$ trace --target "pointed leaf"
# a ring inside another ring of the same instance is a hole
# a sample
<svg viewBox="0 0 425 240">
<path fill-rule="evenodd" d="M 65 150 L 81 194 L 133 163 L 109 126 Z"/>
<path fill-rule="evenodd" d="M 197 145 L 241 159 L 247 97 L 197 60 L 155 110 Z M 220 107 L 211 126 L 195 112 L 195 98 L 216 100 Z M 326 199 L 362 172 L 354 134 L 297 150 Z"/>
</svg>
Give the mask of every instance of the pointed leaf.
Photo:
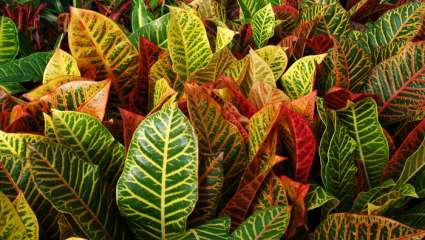
<svg viewBox="0 0 425 240">
<path fill-rule="evenodd" d="M 311 210 L 324 206 L 324 208 L 327 208 L 327 211 L 332 210 L 332 208 L 334 208 L 339 205 L 339 200 L 332 195 L 327 192 L 324 188 L 319 185 L 315 184 L 312 184 L 309 192 L 305 199 L 307 210 Z"/>
<path fill-rule="evenodd" d="M 345 213 L 339 213 L 331 215 L 317 227 L 311 239 L 337 239 L 349 236 L 352 240 L 369 239 L 419 239 L 425 236 L 425 232 L 422 230 L 412 228 L 388 218 L 378 216 L 366 215 L 361 215 Z M 355 228 L 355 232 L 351 230 Z"/>
<path fill-rule="evenodd" d="M 165 50 L 167 47 L 167 28 L 170 18 L 170 14 L 164 14 L 164 15 L 146 24 L 142 27 L 136 30 L 131 34 L 129 35 L 129 39 L 137 49 L 139 46 L 139 40 L 142 36 Z"/>
<path fill-rule="evenodd" d="M 267 4 L 267 5 L 259 10 L 253 15 L 252 19 L 253 33 L 252 38 L 253 36 L 254 45 L 256 48 L 260 48 L 264 46 L 271 37 L 273 37 L 274 33 L 275 21 L 275 17 L 271 4 Z"/>
<path fill-rule="evenodd" d="M 229 240 L 230 235 L 229 234 L 230 222 L 230 218 L 226 217 L 221 217 L 207 222 L 199 227 L 190 229 L 186 232 L 182 234 L 178 234 L 170 238 L 172 240 L 190 240 L 194 239 L 199 240 L 208 240 L 212 239 L 217 240 Z"/>
<path fill-rule="evenodd" d="M 406 183 L 420 171 L 422 170 L 422 169 L 425 165 L 425 137 L 422 143 L 418 148 L 412 155 L 408 157 L 406 161 L 402 171 L 397 181 L 398 185 Z"/>
<path fill-rule="evenodd" d="M 108 179 L 110 183 L 116 183 L 120 175 L 121 170 L 125 160 L 125 152 L 124 148 L 103 125 L 98 119 L 90 115 L 83 113 L 68 111 L 58 111 L 54 110 L 52 114 L 52 124 L 58 142 L 72 150 L 81 160 L 99 165 L 99 172 Z"/>
<path fill-rule="evenodd" d="M 0 53 L 1 51 L 0 59 L 0 63 L 6 62 L 14 59 L 18 53 L 19 51 L 19 46 L 18 31 L 14 22 L 10 19 L 4 16 L 1 16 L 0 19 Z"/>
<path fill-rule="evenodd" d="M 258 210 L 252 215 L 233 232 L 232 235 L 235 239 L 254 239 L 258 240 L 263 239 L 280 239 L 284 235 L 285 231 L 289 224 L 291 209 L 287 207 L 277 206 L 272 207 L 262 210 Z"/>
<path fill-rule="evenodd" d="M 26 239 L 26 230 L 25 226 L 18 213 L 14 206 L 7 197 L 0 190 L 0 220 L 2 223 L 0 226 L 0 239 Z"/>
<path fill-rule="evenodd" d="M 209 62 L 212 56 L 212 54 L 205 29 L 205 28 L 202 22 L 194 13 L 180 8 L 170 7 L 171 18 L 169 23 L 167 35 L 168 35 L 168 47 L 173 64 L 173 69 L 178 75 L 178 79 L 175 84 L 177 91 L 192 73 L 206 66 Z"/>
<path fill-rule="evenodd" d="M 53 143 L 39 143 L 29 145 L 31 166 L 31 169 L 38 187 L 43 193 L 46 198 L 60 211 L 71 214 L 77 223 L 87 236 L 94 239 L 103 238 L 113 238 L 126 239 L 125 225 L 119 215 L 112 192 L 108 188 L 101 180 L 101 174 L 97 166 L 87 162 L 82 159 L 71 150 L 61 145 Z"/>
<path fill-rule="evenodd" d="M 225 27 L 218 26 L 217 28 L 216 47 L 216 52 L 220 51 L 221 50 L 230 44 L 236 34 L 236 32 Z"/>
<path fill-rule="evenodd" d="M 15 60 L 11 61 L 1 64 L 0 69 L 0 83 L 12 83 L 25 82 L 33 80 L 40 81 L 43 79 L 43 72 L 52 54 L 51 52 L 37 52 L 25 57 Z"/>
<path fill-rule="evenodd" d="M 251 88 L 251 89 L 248 96 L 249 100 L 259 109 L 261 109 L 262 108 L 268 104 L 276 104 L 285 101 L 289 101 L 289 98 L 283 91 L 264 82 L 255 82 Z"/>
<path fill-rule="evenodd" d="M 195 205 L 197 197 L 197 184 L 198 146 L 195 134 L 190 123 L 174 103 L 145 118 L 137 129 L 130 145 L 123 173 L 117 184 L 117 199 L 121 214 L 128 219 L 133 232 L 140 238 L 165 239 L 169 234 L 184 231 L 186 227 L 186 219 L 192 211 Z"/>
<path fill-rule="evenodd" d="M 263 0 L 238 0 L 239 5 L 242 10 L 244 18 L 248 19 L 252 18 L 255 14 L 257 12 L 262 8 L 267 5 L 267 1 Z"/>
<path fill-rule="evenodd" d="M 285 190 L 279 178 L 272 172 L 267 178 L 264 182 L 262 188 L 257 195 L 253 208 L 255 210 L 268 208 L 276 205 L 283 206 L 288 206 L 288 202 Z"/>
<path fill-rule="evenodd" d="M 215 53 L 212 57 L 211 60 L 207 66 L 198 70 L 190 75 L 189 80 L 196 82 L 200 84 L 217 81 L 224 73 L 225 69 L 232 63 L 236 61 L 235 57 L 234 57 L 229 49 L 225 48 Z"/>
<path fill-rule="evenodd" d="M 26 238 L 24 239 L 34 240 L 38 240 L 39 238 L 39 227 L 37 219 L 35 214 L 26 200 L 23 193 L 21 191 L 16 198 L 13 202 L 13 203 L 20 218 L 25 227 L 26 231 Z"/>
<path fill-rule="evenodd" d="M 136 81 L 139 56 L 137 51 L 117 24 L 110 19 L 100 14 L 93 11 L 83 9 L 71 8 L 71 17 L 68 29 L 68 33 L 69 47 L 73 56 L 76 60 L 81 71 L 94 70 L 96 74 L 96 80 L 102 80 L 108 77 L 112 78 L 113 101 L 126 105 L 128 102 L 128 95 L 135 85 Z"/>
<path fill-rule="evenodd" d="M 389 157 L 389 153 L 388 144 L 383 131 L 379 123 L 378 118 L 377 108 L 376 104 L 372 98 L 367 98 L 355 103 L 349 103 L 348 107 L 344 110 L 337 112 L 337 117 L 347 129 L 350 136 L 352 138 L 356 141 L 358 147 L 356 153 L 356 160 L 362 165 L 365 172 L 365 182 L 368 187 L 376 186 L 385 167 Z"/>
<path fill-rule="evenodd" d="M 132 0 L 131 3 L 132 7 L 131 16 L 131 23 L 133 32 L 134 32 L 141 28 L 153 20 L 153 17 L 145 3 L 144 0 Z"/>
<path fill-rule="evenodd" d="M 280 80 L 280 81 L 289 97 L 293 99 L 306 95 L 313 91 L 314 84 L 316 72 L 316 64 L 320 64 L 326 56 L 326 54 L 322 54 L 320 55 L 313 55 L 304 57 L 298 60 L 293 64 L 289 68 L 284 74 Z"/>
<path fill-rule="evenodd" d="M 133 134 L 137 128 L 141 121 L 142 121 L 146 118 L 145 117 L 136 113 L 128 111 L 124 109 L 120 108 L 120 114 L 123 121 L 123 131 L 124 143 L 127 150 L 130 144 Z"/>
<path fill-rule="evenodd" d="M 169 86 L 169 84 L 166 79 L 162 78 L 155 82 L 155 89 L 153 95 L 153 99 L 151 112 L 156 110 L 160 108 L 170 97 L 176 94 L 175 90 Z"/>
<path fill-rule="evenodd" d="M 364 91 L 378 95 L 379 110 L 380 118 L 388 123 L 397 122 L 404 120 L 410 117 L 414 116 L 418 113 L 423 112 L 425 100 L 425 93 L 424 89 L 425 85 L 424 75 L 425 71 L 425 43 L 422 42 L 409 45 L 395 56 L 379 64 L 374 68 Z"/>
<path fill-rule="evenodd" d="M 286 68 L 286 67 L 288 63 L 288 57 L 287 57 L 285 52 L 281 47 L 272 45 L 270 45 L 256 50 L 256 52 L 270 67 L 276 80 L 280 78 Z"/>
<path fill-rule="evenodd" d="M 72 56 L 59 48 L 55 50 L 44 71 L 43 78 L 43 84 L 51 81 L 59 77 L 66 76 L 81 76 L 78 67 L 76 60 Z"/>
</svg>

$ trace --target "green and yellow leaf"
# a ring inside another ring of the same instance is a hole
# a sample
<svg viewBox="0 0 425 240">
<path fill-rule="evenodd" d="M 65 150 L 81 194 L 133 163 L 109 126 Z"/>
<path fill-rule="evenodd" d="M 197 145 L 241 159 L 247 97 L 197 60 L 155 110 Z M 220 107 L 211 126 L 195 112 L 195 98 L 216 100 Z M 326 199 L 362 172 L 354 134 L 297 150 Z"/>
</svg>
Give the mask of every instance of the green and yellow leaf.
<svg viewBox="0 0 425 240">
<path fill-rule="evenodd" d="M 78 68 L 77 62 L 71 55 L 64 51 L 58 48 L 54 51 L 53 55 L 50 59 L 44 71 L 43 78 L 43 84 L 47 83 L 60 77 L 69 76 L 81 76 L 80 72 Z"/>
<path fill-rule="evenodd" d="M 252 36 L 254 43 L 255 48 L 260 48 L 264 46 L 271 37 L 273 37 L 274 33 L 275 21 L 275 17 L 271 4 L 267 4 L 267 5 L 259 10 L 253 15 L 252 20 Z"/>
<path fill-rule="evenodd" d="M 0 63 L 6 62 L 14 59 L 18 53 L 19 51 L 19 46 L 18 31 L 15 24 L 12 20 L 7 17 L 1 15 L 0 20 Z"/>
<path fill-rule="evenodd" d="M 288 63 L 288 58 L 283 48 L 273 45 L 268 45 L 268 46 L 258 49 L 255 52 L 269 65 L 271 70 L 272 70 L 274 77 L 276 80 L 280 78 L 284 72 Z"/>
</svg>

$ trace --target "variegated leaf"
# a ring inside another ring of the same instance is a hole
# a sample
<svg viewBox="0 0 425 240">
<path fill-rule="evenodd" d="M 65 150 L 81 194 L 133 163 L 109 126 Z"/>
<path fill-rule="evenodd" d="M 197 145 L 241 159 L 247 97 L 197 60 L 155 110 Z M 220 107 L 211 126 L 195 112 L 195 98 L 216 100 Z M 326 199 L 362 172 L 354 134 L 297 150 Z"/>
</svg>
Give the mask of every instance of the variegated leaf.
<svg viewBox="0 0 425 240">
<path fill-rule="evenodd" d="M 247 57 L 248 64 L 243 80 L 240 85 L 245 94 L 248 95 L 251 88 L 254 83 L 259 81 L 264 82 L 274 87 L 276 86 L 276 81 L 272 70 L 265 60 L 263 60 L 254 50 L 250 50 L 249 54 Z M 242 67 L 242 74 L 244 74 L 243 70 L 243 64 Z"/>
<path fill-rule="evenodd" d="M 407 119 L 419 113 L 424 111 L 425 101 L 425 43 L 421 42 L 409 45 L 395 56 L 379 64 L 374 68 L 367 84 L 364 89 L 366 92 L 378 95 L 379 112 L 380 118 L 387 123 L 399 122 Z"/>
<path fill-rule="evenodd" d="M 248 96 L 248 98 L 259 110 L 268 104 L 274 104 L 286 101 L 286 102 L 290 100 L 288 96 L 282 91 L 281 90 L 266 83 L 262 82 L 257 82 L 253 84 L 253 85 Z"/>
<path fill-rule="evenodd" d="M 288 58 L 283 48 L 282 48 L 278 46 L 270 45 L 256 50 L 256 52 L 270 67 L 276 80 L 280 78 L 284 72 L 288 63 Z"/>
<path fill-rule="evenodd" d="M 166 239 L 171 234 L 185 231 L 187 218 L 194 208 L 198 196 L 197 192 L 198 144 L 194 131 L 189 121 L 175 104 L 170 104 L 159 111 L 149 116 L 140 124 L 135 133 L 129 148 L 125 166 L 117 185 L 117 200 L 121 214 L 129 220 L 130 227 L 139 239 Z"/>
<path fill-rule="evenodd" d="M 186 232 L 181 234 L 177 234 L 169 238 L 171 240 L 208 240 L 212 239 L 217 240 L 229 240 L 230 238 L 229 232 L 230 224 L 230 217 L 222 217 L 212 220 L 211 220 L 200 226 L 195 228 L 190 229 Z"/>
<path fill-rule="evenodd" d="M 167 28 L 170 18 L 170 13 L 162 15 L 163 16 L 152 21 L 146 24 L 142 27 L 136 30 L 131 34 L 129 35 L 129 39 L 133 44 L 137 48 L 139 48 L 139 38 L 142 36 L 147 39 L 151 42 L 154 43 L 163 49 L 167 49 Z"/>
<path fill-rule="evenodd" d="M 265 0 L 238 0 L 238 2 L 243 14 L 243 17 L 246 19 L 251 19 L 255 14 L 257 12 L 262 8 L 267 5 L 268 2 Z"/>
<path fill-rule="evenodd" d="M 19 51 L 19 46 L 18 31 L 15 24 L 12 20 L 7 17 L 1 15 L 0 20 L 0 63 L 6 62 L 14 59 L 18 53 Z"/>
<path fill-rule="evenodd" d="M 294 99 L 304 96 L 308 94 L 313 91 L 314 84 L 316 72 L 316 64 L 319 64 L 323 61 L 327 54 L 322 54 L 320 55 L 316 55 L 306 56 L 299 59 L 293 64 L 289 67 L 280 80 L 281 83 L 288 96 Z"/>
<path fill-rule="evenodd" d="M 32 240 L 38 240 L 39 238 L 39 227 L 37 219 L 35 214 L 28 203 L 23 193 L 19 191 L 19 193 L 13 202 L 13 204 L 15 207 L 16 211 L 25 227 L 25 239 Z"/>
<path fill-rule="evenodd" d="M 47 83 L 60 77 L 67 76 L 79 76 L 81 75 L 76 61 L 71 55 L 64 51 L 58 48 L 54 51 L 53 55 L 50 59 L 44 71 L 43 78 L 43 84 Z"/>
<path fill-rule="evenodd" d="M 52 52 L 37 52 L 22 58 L 1 64 L 0 69 L 0 83 L 18 83 L 32 81 L 30 80 L 41 81 L 43 78 L 43 72 L 48 62 L 52 55 Z"/>
<path fill-rule="evenodd" d="M 216 47 L 216 52 L 218 52 L 229 45 L 233 39 L 233 38 L 236 34 L 236 32 L 226 27 L 218 26 L 217 28 Z"/>
<path fill-rule="evenodd" d="M 152 108 L 151 111 L 152 112 L 159 109 L 170 97 L 176 94 L 176 93 L 173 88 L 171 88 L 167 80 L 163 78 L 161 78 L 155 82 L 155 88 L 153 94 Z"/>
<path fill-rule="evenodd" d="M 136 81 L 139 55 L 136 49 L 131 43 L 118 25 L 110 19 L 96 12 L 84 9 L 71 8 L 71 18 L 68 29 L 68 34 L 69 46 L 72 55 L 76 60 L 82 72 L 90 70 L 96 72 L 96 80 L 102 80 L 108 77 L 112 79 L 113 100 L 114 104 L 127 104 L 130 91 L 134 88 Z"/>
<path fill-rule="evenodd" d="M 193 12 L 179 8 L 174 7 L 170 7 L 170 11 L 171 15 L 167 33 L 168 39 L 168 48 L 173 64 L 174 71 L 178 74 L 178 78 L 175 84 L 175 90 L 182 90 L 183 84 L 189 77 L 194 72 L 208 65 L 212 55 L 205 28 L 201 20 Z"/>
<path fill-rule="evenodd" d="M 0 191 L 0 222 L 2 223 L 0 226 L 0 239 L 26 239 L 26 228 L 17 211 L 17 210 L 7 197 L 7 196 Z"/>
<path fill-rule="evenodd" d="M 375 102 L 372 98 L 366 98 L 356 103 L 349 103 L 348 107 L 341 111 L 337 112 L 337 117 L 341 124 L 346 127 L 351 138 L 355 140 L 357 144 L 356 158 L 362 165 L 365 184 L 369 187 L 375 186 L 379 183 L 380 177 L 385 167 L 389 157 L 389 153 L 388 144 L 383 131 L 379 123 L 378 118 L 377 106 Z"/>
<path fill-rule="evenodd" d="M 418 172 L 422 170 L 425 165 L 425 137 L 421 144 L 418 148 L 412 155 L 407 158 L 403 169 L 398 179 L 397 183 L 398 185 L 407 183 L 410 179 L 414 177 Z"/>
<path fill-rule="evenodd" d="M 128 235 L 124 221 L 120 218 L 118 210 L 116 206 L 114 195 L 110 190 L 107 184 L 102 181 L 100 168 L 94 164 L 86 162 L 66 147 L 55 143 L 45 143 L 42 142 L 29 145 L 31 169 L 38 187 L 45 197 L 60 211 L 71 214 L 75 221 L 89 238 L 94 239 L 127 239 Z"/>
<path fill-rule="evenodd" d="M 254 45 L 256 48 L 260 48 L 264 46 L 271 37 L 273 37 L 274 33 L 275 21 L 275 17 L 271 4 L 267 4 L 267 5 L 259 10 L 253 15 L 252 20 L 252 24 L 253 28 L 252 28 Z"/>
<path fill-rule="evenodd" d="M 261 210 L 256 211 L 239 226 L 232 234 L 234 239 L 261 239 L 265 240 L 272 239 L 280 239 L 284 235 L 287 228 L 289 224 L 291 210 L 289 207 L 277 206 L 272 206 L 272 207 Z"/>
<path fill-rule="evenodd" d="M 153 20 L 153 16 L 151 12 L 149 10 L 144 1 L 145 0 L 132 0 L 131 3 L 132 7 L 131 16 L 131 23 L 133 32 L 137 31 L 138 30 L 149 23 Z"/>
</svg>

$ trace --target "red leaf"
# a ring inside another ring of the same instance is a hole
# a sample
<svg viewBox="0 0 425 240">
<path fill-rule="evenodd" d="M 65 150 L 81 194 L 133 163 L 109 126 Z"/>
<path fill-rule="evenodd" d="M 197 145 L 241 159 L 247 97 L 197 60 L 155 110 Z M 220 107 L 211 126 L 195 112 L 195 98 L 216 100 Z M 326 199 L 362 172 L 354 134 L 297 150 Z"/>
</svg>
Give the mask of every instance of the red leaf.
<svg viewBox="0 0 425 240">
<path fill-rule="evenodd" d="M 320 34 L 313 36 L 313 37 L 306 40 L 306 45 L 310 48 L 316 53 L 314 54 L 320 54 L 324 53 L 333 46 L 333 41 L 329 37 L 322 34 Z"/>
<path fill-rule="evenodd" d="M 145 117 L 136 113 L 120 108 L 119 109 L 120 113 L 123 120 L 123 131 L 124 143 L 127 150 L 131 140 L 134 132 L 137 128 L 140 122 L 144 120 Z"/>
<path fill-rule="evenodd" d="M 372 97 L 376 100 L 377 99 L 375 94 L 353 93 L 349 90 L 345 88 L 337 87 L 332 87 L 324 97 L 324 100 L 327 107 L 336 110 L 338 110 L 346 107 L 348 103 L 348 101 L 355 102 L 360 101 L 360 100 L 368 97 Z"/>
<path fill-rule="evenodd" d="M 158 46 L 142 36 L 140 37 L 139 48 L 140 60 L 139 65 L 138 78 L 135 87 L 130 94 L 130 99 L 129 104 L 130 110 L 140 113 L 146 113 L 148 108 L 149 90 L 149 75 L 150 69 L 157 60 L 161 51 L 161 50 Z"/>
<path fill-rule="evenodd" d="M 222 114 L 225 119 L 235 125 L 238 129 L 245 141 L 246 142 L 247 141 L 249 136 L 245 126 L 246 125 L 248 121 L 244 116 L 240 114 L 237 108 L 230 103 L 226 102 L 225 102 L 223 107 L 222 110 Z"/>
<path fill-rule="evenodd" d="M 274 6 L 272 7 L 274 12 L 277 19 L 280 19 L 279 16 L 284 15 L 287 13 L 291 14 L 294 17 L 298 17 L 298 10 L 294 7 L 290 5 L 281 5 L 279 6 Z"/>
<path fill-rule="evenodd" d="M 287 146 L 288 150 L 291 155 L 295 168 L 295 178 L 299 181 L 305 182 L 308 180 L 310 172 L 313 162 L 316 150 L 316 139 L 313 132 L 309 126 L 309 124 L 300 114 L 293 111 L 283 106 L 282 111 L 284 120 L 283 122 L 284 140 Z"/>
<path fill-rule="evenodd" d="M 286 103 L 286 106 L 292 110 L 302 115 L 305 119 L 309 121 L 310 125 L 313 123 L 315 110 L 315 103 L 317 94 L 317 90 L 314 90 L 314 91 L 305 96 L 303 96 L 290 102 Z"/>
<path fill-rule="evenodd" d="M 396 174 L 400 173 L 406 160 L 410 155 L 414 153 L 421 144 L 425 136 L 425 119 L 423 119 L 410 133 L 405 139 L 389 161 L 383 173 L 383 178 L 389 177 L 389 175 Z"/>
<path fill-rule="evenodd" d="M 290 35 L 282 39 L 278 45 L 282 47 L 286 47 L 289 48 L 285 51 L 288 53 L 288 57 L 294 56 L 297 60 L 298 59 L 304 56 L 304 51 L 306 43 L 306 41 L 309 37 L 311 33 L 316 25 L 318 21 L 317 20 L 314 20 L 310 21 L 304 22 L 300 24 L 292 31 Z"/>
<path fill-rule="evenodd" d="M 245 24 L 240 31 L 240 33 L 235 36 L 234 40 L 236 44 L 235 45 L 232 52 L 237 59 L 241 59 L 247 55 L 250 49 L 251 40 L 252 32 L 252 26 L 249 24 Z"/>
<path fill-rule="evenodd" d="M 287 238 L 292 238 L 296 233 L 298 228 L 304 226 L 305 222 L 306 209 L 305 204 L 305 199 L 309 191 L 310 185 L 308 184 L 304 184 L 295 181 L 285 176 L 281 176 L 280 179 L 282 184 L 285 189 L 290 206 L 292 206 L 291 220 L 287 232 Z"/>
</svg>

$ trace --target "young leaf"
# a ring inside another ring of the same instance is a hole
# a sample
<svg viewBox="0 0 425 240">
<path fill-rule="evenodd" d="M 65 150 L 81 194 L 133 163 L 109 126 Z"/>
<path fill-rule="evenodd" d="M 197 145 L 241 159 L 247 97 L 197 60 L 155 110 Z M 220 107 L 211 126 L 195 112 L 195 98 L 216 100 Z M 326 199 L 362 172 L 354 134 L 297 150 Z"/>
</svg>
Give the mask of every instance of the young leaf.
<svg viewBox="0 0 425 240">
<path fill-rule="evenodd" d="M 424 110 L 425 96 L 425 92 L 423 89 L 425 86 L 424 76 L 425 70 L 424 66 L 425 64 L 425 43 L 421 42 L 411 44 L 394 56 L 387 60 L 379 64 L 374 68 L 364 91 L 378 95 L 379 113 L 381 119 L 388 123 L 399 122 L 414 116 Z"/>
<path fill-rule="evenodd" d="M 397 181 L 398 185 L 406 183 L 420 171 L 422 170 L 425 165 L 425 137 L 421 144 L 418 148 L 412 155 L 408 157 L 406 161 L 403 169 Z"/>
<path fill-rule="evenodd" d="M 18 53 L 19 51 L 19 46 L 18 31 L 14 22 L 10 19 L 4 16 L 0 16 L 0 21 L 0 63 L 3 63 L 14 59 Z"/>
<path fill-rule="evenodd" d="M 55 50 L 44 71 L 43 78 L 43 84 L 47 83 L 60 77 L 67 76 L 81 76 L 76 60 L 72 56 L 59 48 Z"/>
<path fill-rule="evenodd" d="M 60 211 L 71 214 L 81 228 L 88 237 L 93 239 L 102 238 L 111 238 L 127 239 L 127 232 L 123 221 L 120 217 L 115 203 L 113 194 L 101 180 L 101 174 L 97 166 L 87 162 L 82 159 L 71 150 L 59 144 L 51 143 L 38 143 L 29 145 L 31 168 L 35 181 L 39 189 L 48 200 Z"/>
<path fill-rule="evenodd" d="M 126 217 L 133 232 L 141 239 L 149 238 L 164 239 L 170 234 L 184 231 L 186 227 L 186 219 L 193 210 L 198 196 L 197 191 L 198 144 L 194 131 L 190 123 L 174 103 L 149 116 L 140 124 L 135 133 L 129 148 L 125 166 L 117 185 L 117 200 L 121 214 Z"/>
<path fill-rule="evenodd" d="M 259 10 L 253 15 L 252 20 L 253 30 L 252 28 L 253 34 L 252 36 L 253 38 L 255 48 L 260 48 L 264 46 L 270 38 L 274 36 L 275 18 L 274 13 L 271 4 L 267 4 L 267 5 Z"/>
<path fill-rule="evenodd" d="M 334 132 L 329 145 L 327 162 L 324 169 L 324 174 L 322 177 L 323 183 L 327 191 L 337 197 L 341 202 L 342 207 L 348 207 L 353 200 L 356 181 L 357 168 L 355 163 L 354 154 L 357 148 L 357 144 L 355 140 L 351 138 L 346 127 L 342 125 L 338 120 L 334 127 Z"/>
<path fill-rule="evenodd" d="M 218 26 L 217 28 L 216 47 L 216 52 L 218 52 L 230 44 L 236 34 L 236 32 L 225 27 Z"/>
<path fill-rule="evenodd" d="M 288 227 L 290 218 L 291 208 L 280 206 L 274 206 L 272 207 L 257 211 L 243 222 L 232 234 L 234 239 L 254 239 L 258 240 L 263 239 L 263 240 L 270 239 L 280 239 L 285 233 L 287 227 Z"/>
<path fill-rule="evenodd" d="M 135 85 L 136 81 L 139 56 L 138 52 L 127 38 L 118 25 L 110 19 L 100 14 L 93 11 L 83 9 L 71 8 L 71 18 L 68 29 L 68 33 L 69 47 L 73 56 L 77 61 L 78 65 L 82 72 L 89 70 L 94 70 L 96 75 L 96 80 L 103 80 L 109 76 L 112 80 L 113 100 L 117 105 L 118 103 L 126 105 L 129 101 L 128 96 Z"/>
<path fill-rule="evenodd" d="M 267 1 L 263 0 L 238 0 L 238 2 L 243 13 L 243 17 L 246 19 L 250 19 L 262 8 L 267 5 Z"/>
<path fill-rule="evenodd" d="M 33 80 L 40 81 L 43 79 L 43 72 L 48 62 L 52 55 L 52 52 L 37 52 L 25 57 L 15 60 L 4 63 L 0 65 L 0 83 L 16 83 L 25 82 Z"/>
<path fill-rule="evenodd" d="M 337 116 L 341 123 L 346 127 L 351 138 L 355 140 L 358 146 L 356 156 L 360 164 L 362 164 L 365 172 L 365 182 L 368 187 L 376 186 L 385 167 L 389 157 L 389 153 L 388 144 L 381 126 L 379 125 L 377 107 L 375 101 L 371 98 L 366 98 L 356 103 L 350 103 L 347 108 L 341 111 L 337 112 Z"/>
<path fill-rule="evenodd" d="M 54 110 L 52 114 L 52 123 L 56 137 L 56 141 L 72 150 L 81 160 L 98 165 L 101 173 L 104 176 L 113 184 L 118 180 L 125 160 L 125 152 L 124 148 L 101 123 L 98 119 L 90 115 L 83 113 L 68 111 L 60 111 Z"/>
<path fill-rule="evenodd" d="M 137 128 L 141 121 L 142 121 L 146 118 L 145 117 L 136 113 L 128 111 L 124 109 L 121 108 L 119 109 L 121 117 L 123 121 L 123 135 L 125 148 L 128 149 L 129 146 L 132 138 L 133 134 Z"/>
<path fill-rule="evenodd" d="M 174 71 L 178 74 L 178 78 L 175 84 L 177 90 L 182 89 L 183 84 L 189 77 L 192 73 L 208 65 L 212 55 L 205 28 L 201 20 L 195 14 L 190 11 L 174 7 L 170 7 L 170 11 L 171 15 L 167 33 L 168 39 L 168 48 L 173 64 Z"/>
<path fill-rule="evenodd" d="M 285 91 L 291 99 L 295 99 L 308 94 L 313 91 L 314 84 L 316 72 L 316 64 L 319 64 L 323 61 L 327 54 L 323 54 L 319 55 L 315 55 L 307 56 L 297 60 L 294 64 L 291 65 L 288 69 L 283 75 L 280 81 Z"/>
<path fill-rule="evenodd" d="M 412 228 L 388 218 L 370 215 L 361 215 L 345 213 L 337 213 L 331 215 L 317 227 L 311 239 L 317 240 L 324 239 L 337 239 L 342 238 L 345 236 L 351 236 L 351 239 L 383 239 L 381 238 L 390 239 L 419 239 L 425 237 L 425 231 Z M 355 231 L 351 230 L 355 228 Z"/>
</svg>

